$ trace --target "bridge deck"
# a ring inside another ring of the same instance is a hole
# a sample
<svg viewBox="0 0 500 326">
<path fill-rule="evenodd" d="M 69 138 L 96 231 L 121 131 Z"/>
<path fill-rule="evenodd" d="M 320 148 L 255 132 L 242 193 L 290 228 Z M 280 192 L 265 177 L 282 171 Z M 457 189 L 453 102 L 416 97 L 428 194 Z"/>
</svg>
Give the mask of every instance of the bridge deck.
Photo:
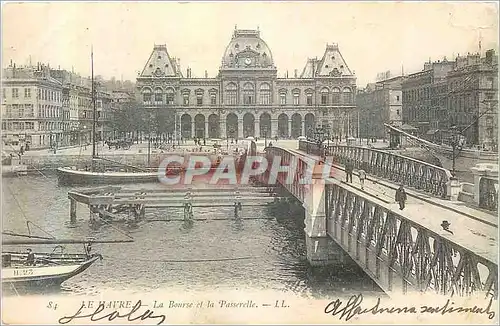
<svg viewBox="0 0 500 326">
<path fill-rule="evenodd" d="M 498 246 L 497 242 L 498 228 L 497 216 L 485 212 L 461 205 L 457 202 L 446 201 L 430 197 L 411 190 L 406 189 L 408 196 L 405 209 L 400 212 L 399 205 L 394 201 L 395 191 L 398 186 L 387 181 L 370 177 L 365 181 L 364 190 L 360 189 L 359 179 L 354 175 L 353 182 L 348 184 L 357 193 L 362 193 L 383 202 L 384 206 L 389 206 L 403 216 L 429 229 L 447 239 L 493 262 L 498 263 Z M 336 180 L 345 181 L 345 173 L 342 167 L 336 166 Z M 297 154 L 317 160 L 319 156 L 308 154 L 299 150 L 286 149 Z M 451 224 L 449 228 L 453 234 L 443 230 L 440 225 L 444 219 Z"/>
</svg>

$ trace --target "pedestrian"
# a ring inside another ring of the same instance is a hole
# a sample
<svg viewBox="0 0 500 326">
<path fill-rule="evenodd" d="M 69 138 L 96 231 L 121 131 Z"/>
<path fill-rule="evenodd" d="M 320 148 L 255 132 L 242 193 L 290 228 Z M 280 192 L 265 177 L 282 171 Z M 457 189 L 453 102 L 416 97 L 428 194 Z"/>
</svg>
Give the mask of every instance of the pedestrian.
<svg viewBox="0 0 500 326">
<path fill-rule="evenodd" d="M 404 187 L 403 189 L 403 185 L 399 185 L 401 186 L 396 190 L 395 197 L 396 202 L 398 202 L 400 210 L 403 210 L 405 207 L 405 202 L 407 198 L 407 197 Z"/>
<path fill-rule="evenodd" d="M 345 168 L 346 178 L 346 182 L 348 182 L 352 183 L 353 166 L 351 162 L 352 161 L 347 161 Z"/>
<path fill-rule="evenodd" d="M 361 186 L 361 189 L 364 190 L 364 182 L 366 178 L 366 172 L 362 169 L 364 168 L 362 168 L 358 170 L 358 175 Z"/>
</svg>

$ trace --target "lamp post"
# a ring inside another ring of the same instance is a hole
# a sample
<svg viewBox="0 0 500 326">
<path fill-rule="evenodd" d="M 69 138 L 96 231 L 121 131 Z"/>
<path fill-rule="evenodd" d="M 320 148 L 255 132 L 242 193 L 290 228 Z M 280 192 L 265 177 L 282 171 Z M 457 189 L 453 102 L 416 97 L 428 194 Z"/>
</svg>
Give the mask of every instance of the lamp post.
<svg viewBox="0 0 500 326">
<path fill-rule="evenodd" d="M 267 146 L 267 126 L 262 126 L 262 130 L 264 135 L 265 140 L 264 144 L 264 148 L 268 147 Z"/>
</svg>

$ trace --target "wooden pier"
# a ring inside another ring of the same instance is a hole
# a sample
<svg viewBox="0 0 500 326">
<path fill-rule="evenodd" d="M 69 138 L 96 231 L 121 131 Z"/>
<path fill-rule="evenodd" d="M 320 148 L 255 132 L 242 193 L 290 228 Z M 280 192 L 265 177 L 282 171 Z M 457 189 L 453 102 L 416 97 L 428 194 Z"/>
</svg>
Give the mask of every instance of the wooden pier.
<svg viewBox="0 0 500 326">
<path fill-rule="evenodd" d="M 265 187 L 253 187 L 249 186 L 243 187 L 194 188 L 182 189 L 178 188 L 160 189 L 124 189 L 114 186 L 102 187 L 72 190 L 67 193 L 70 201 L 70 222 L 75 223 L 77 216 L 77 203 L 86 204 L 89 208 L 91 222 L 96 222 L 101 219 L 111 221 L 115 220 L 138 221 L 144 220 L 146 209 L 169 208 L 178 208 L 184 210 L 184 220 L 194 220 L 193 207 L 234 207 L 234 218 L 239 218 L 243 207 L 254 206 L 263 206 L 281 199 L 275 195 L 273 190 Z"/>
</svg>

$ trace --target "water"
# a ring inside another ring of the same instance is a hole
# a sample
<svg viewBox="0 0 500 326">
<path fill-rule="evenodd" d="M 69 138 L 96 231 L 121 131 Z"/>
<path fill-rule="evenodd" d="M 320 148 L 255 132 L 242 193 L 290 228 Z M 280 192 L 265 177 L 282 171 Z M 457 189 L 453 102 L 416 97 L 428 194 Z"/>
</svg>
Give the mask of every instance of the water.
<svg viewBox="0 0 500 326">
<path fill-rule="evenodd" d="M 82 238 L 91 236 L 97 239 L 112 239 L 125 238 L 122 233 L 130 234 L 136 241 L 132 243 L 112 244 L 93 244 L 93 252 L 100 252 L 105 259 L 96 263 L 83 273 L 65 282 L 61 290 L 62 294 L 82 295 L 97 294 L 108 289 L 133 291 L 137 293 L 173 288 L 197 290 L 209 287 L 216 289 L 246 289 L 287 291 L 321 297 L 329 297 L 361 293 L 381 293 L 373 281 L 350 259 L 342 264 L 325 268 L 312 268 L 307 264 L 303 225 L 303 216 L 282 216 L 272 219 L 231 220 L 233 209 L 194 208 L 195 216 L 225 218 L 229 220 L 205 221 L 196 221 L 189 227 L 181 221 L 163 221 L 145 222 L 134 228 L 121 224 L 105 225 L 93 230 L 89 225 L 89 213 L 86 206 L 78 205 L 76 226 L 69 223 L 69 203 L 67 192 L 72 187 L 59 187 L 55 177 L 27 176 L 3 180 L 2 199 L 3 230 L 27 233 L 26 220 L 30 220 L 57 238 Z M 182 219 L 182 211 L 175 209 L 151 210 L 146 210 L 146 218 L 155 220 Z M 243 206 L 242 217 L 271 217 L 265 207 L 248 208 Z M 66 251 L 83 252 L 82 245 L 65 245 Z M 158 184 L 126 186 L 132 188 L 156 188 L 165 186 Z M 35 251 L 51 251 L 54 246 L 37 247 Z M 31 226 L 32 234 L 45 235 L 42 231 Z M 209 262 L 193 262 L 191 261 L 213 259 Z"/>
</svg>

